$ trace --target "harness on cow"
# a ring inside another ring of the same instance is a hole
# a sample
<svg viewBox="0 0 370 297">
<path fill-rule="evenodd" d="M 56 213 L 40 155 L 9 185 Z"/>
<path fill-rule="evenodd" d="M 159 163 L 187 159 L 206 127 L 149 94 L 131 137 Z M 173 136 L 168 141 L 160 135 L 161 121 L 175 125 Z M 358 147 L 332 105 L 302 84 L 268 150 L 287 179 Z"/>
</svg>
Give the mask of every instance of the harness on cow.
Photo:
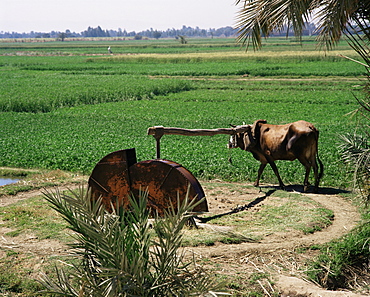
<svg viewBox="0 0 370 297">
<path fill-rule="evenodd" d="M 233 148 L 237 147 L 236 133 L 235 133 L 230 136 L 229 144 L 230 142 L 232 147 Z M 242 168 L 240 167 L 239 167 L 233 164 L 232 159 L 232 151 L 229 146 L 229 153 L 228 162 L 233 166 L 238 168 Z"/>
</svg>

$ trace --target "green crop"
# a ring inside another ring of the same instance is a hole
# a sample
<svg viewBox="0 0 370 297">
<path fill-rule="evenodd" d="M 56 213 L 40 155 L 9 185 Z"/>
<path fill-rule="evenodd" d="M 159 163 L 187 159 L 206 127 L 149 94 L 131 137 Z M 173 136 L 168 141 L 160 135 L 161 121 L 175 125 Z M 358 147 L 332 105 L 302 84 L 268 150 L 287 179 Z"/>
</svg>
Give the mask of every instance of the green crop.
<svg viewBox="0 0 370 297">
<path fill-rule="evenodd" d="M 160 80 L 154 81 L 146 77 L 125 76 L 91 75 L 82 74 L 78 75 L 59 74 L 46 72 L 24 71 L 8 72 L 2 75 L 0 89 L 1 94 L 0 101 L 0 110 L 5 111 L 28 112 L 48 112 L 57 108 L 74 106 L 86 104 L 97 104 L 107 102 L 112 102 L 147 99 L 157 95 L 163 95 L 173 92 L 185 91 L 190 89 L 190 84 L 182 80 Z"/>
<path fill-rule="evenodd" d="M 245 53 L 232 47 L 230 40 L 195 41 L 191 46 L 183 47 L 166 42 L 149 41 L 120 43 L 115 44 L 119 49 L 151 53 L 149 54 L 101 56 L 90 54 L 102 46 L 103 42 L 26 44 L 9 45 L 1 44 L 0 52 L 8 54 L 0 57 L 1 74 L 0 79 L 0 166 L 59 169 L 90 174 L 96 163 L 107 154 L 117 150 L 135 147 L 139 161 L 155 158 L 155 139 L 146 135 L 147 127 L 158 125 L 187 128 L 216 128 L 227 127 L 231 124 L 253 123 L 256 119 L 266 119 L 269 123 L 280 124 L 303 119 L 311 122 L 320 130 L 319 153 L 326 169 L 323 186 L 347 187 L 349 180 L 341 163 L 337 147 L 339 140 L 338 135 L 357 129 L 357 120 L 344 116 L 356 109 L 357 105 L 354 95 L 360 97 L 362 66 L 331 54 L 314 53 L 312 44 L 308 42 L 301 46 L 296 43 L 279 39 L 268 39 L 267 51 L 260 53 Z M 188 169 L 198 178 L 240 181 L 254 181 L 259 164 L 251 155 L 238 149 L 226 150 L 228 135 L 193 137 L 167 135 L 162 138 L 162 157 L 178 162 Z M 298 161 L 292 162 L 277 162 L 284 183 L 303 183 L 304 169 Z M 44 55 L 45 51 L 78 51 L 73 55 Z M 266 169 L 263 180 L 276 183 L 276 178 L 270 169 Z M 339 48 L 348 54 L 350 49 L 341 44 Z M 231 155 L 233 160 L 233 166 L 227 161 Z M 164 54 L 166 49 L 172 54 Z M 14 55 L 23 51 L 24 55 Z"/>
</svg>

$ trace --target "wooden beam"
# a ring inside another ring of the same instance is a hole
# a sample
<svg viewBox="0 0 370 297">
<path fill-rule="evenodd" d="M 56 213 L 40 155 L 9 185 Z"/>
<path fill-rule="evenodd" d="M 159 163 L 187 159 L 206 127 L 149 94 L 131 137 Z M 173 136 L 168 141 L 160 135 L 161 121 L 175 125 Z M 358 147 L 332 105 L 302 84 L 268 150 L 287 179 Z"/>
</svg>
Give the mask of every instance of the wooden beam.
<svg viewBox="0 0 370 297">
<path fill-rule="evenodd" d="M 244 125 L 240 126 L 236 126 L 235 128 L 229 128 L 207 129 L 188 129 L 172 127 L 167 127 L 159 126 L 149 127 L 147 133 L 148 135 L 152 135 L 156 138 L 159 137 L 159 138 L 163 135 L 173 135 L 196 136 L 211 136 L 221 134 L 227 134 L 231 135 L 244 132 L 250 129 L 250 125 Z"/>
<path fill-rule="evenodd" d="M 160 140 L 163 135 L 173 135 L 196 136 L 211 136 L 219 134 L 225 134 L 234 135 L 238 133 L 242 133 L 246 131 L 252 127 L 249 125 L 244 125 L 240 126 L 236 126 L 235 128 L 229 128 L 207 129 L 187 129 L 172 127 L 167 127 L 159 126 L 149 127 L 147 133 L 148 135 L 152 135 L 156 140 L 156 155 L 157 159 L 160 159 Z"/>
</svg>

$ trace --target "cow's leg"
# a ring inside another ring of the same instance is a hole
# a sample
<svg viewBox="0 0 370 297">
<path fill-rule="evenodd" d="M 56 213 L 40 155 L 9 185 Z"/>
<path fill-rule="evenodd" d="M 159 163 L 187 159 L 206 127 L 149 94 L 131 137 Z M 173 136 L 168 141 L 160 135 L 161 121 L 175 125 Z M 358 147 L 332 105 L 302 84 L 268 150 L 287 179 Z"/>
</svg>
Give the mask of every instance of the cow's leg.
<svg viewBox="0 0 370 297">
<path fill-rule="evenodd" d="M 257 178 L 254 184 L 255 187 L 259 186 L 259 184 L 260 178 L 267 164 L 265 163 L 261 163 L 259 169 L 258 168 L 258 173 Z"/>
<path fill-rule="evenodd" d="M 309 178 L 310 171 L 311 167 L 310 165 L 306 166 L 305 165 L 306 170 L 305 177 L 303 185 L 304 185 L 303 191 L 306 192 L 307 192 L 309 185 L 310 185 L 308 180 Z"/>
<path fill-rule="evenodd" d="M 314 189 L 314 193 L 317 193 L 318 192 L 319 182 L 319 178 L 318 165 L 316 159 L 316 157 L 314 157 L 312 163 L 313 170 L 314 172 L 315 182 Z"/>
<path fill-rule="evenodd" d="M 311 162 L 305 158 L 298 158 L 300 162 L 305 168 L 306 172 L 305 171 L 305 176 L 303 184 L 303 191 L 306 192 L 307 192 L 308 188 L 310 184 L 309 182 L 309 178 L 311 167 L 314 167 L 315 177 L 316 180 L 317 174 L 317 165 L 315 161 L 314 164 L 316 164 L 316 171 L 315 169 L 315 165 L 311 164 L 313 163 Z"/>
<path fill-rule="evenodd" d="M 278 171 L 278 169 L 276 165 L 273 160 L 269 159 L 271 158 L 266 158 L 268 161 L 270 165 L 273 170 L 273 171 L 278 179 L 279 182 L 279 186 L 283 189 L 285 189 L 285 186 L 282 180 Z"/>
</svg>

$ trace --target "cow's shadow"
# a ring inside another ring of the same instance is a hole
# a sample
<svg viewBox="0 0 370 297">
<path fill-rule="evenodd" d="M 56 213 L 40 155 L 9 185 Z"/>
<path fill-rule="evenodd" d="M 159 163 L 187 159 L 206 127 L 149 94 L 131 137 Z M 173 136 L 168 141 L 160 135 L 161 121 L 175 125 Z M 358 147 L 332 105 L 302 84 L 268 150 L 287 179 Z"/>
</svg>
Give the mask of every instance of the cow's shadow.
<svg viewBox="0 0 370 297">
<path fill-rule="evenodd" d="M 206 223 L 212 220 L 225 216 L 240 212 L 251 208 L 259 204 L 278 190 L 282 190 L 279 186 L 263 185 L 264 186 L 259 186 L 260 190 L 261 196 L 252 201 L 246 205 L 235 208 L 228 212 L 219 214 L 209 217 L 204 218 L 196 216 L 194 217 L 202 223 Z M 304 188 L 303 185 L 287 185 L 284 190 L 288 192 L 308 193 L 314 193 L 314 187 L 310 186 L 307 192 L 304 192 Z M 349 191 L 333 188 L 324 187 L 320 187 L 317 194 L 328 195 L 334 195 L 342 193 L 349 193 Z"/>
<path fill-rule="evenodd" d="M 205 223 L 210 221 L 214 219 L 240 212 L 246 210 L 255 206 L 263 201 L 268 197 L 272 195 L 276 190 L 269 187 L 271 189 L 269 189 L 265 192 L 260 191 L 262 195 L 249 203 L 243 206 L 240 206 L 231 210 L 231 211 L 225 213 L 219 214 L 209 217 L 204 218 L 198 217 L 194 217 L 202 223 Z"/>
<path fill-rule="evenodd" d="M 334 195 L 335 195 L 343 193 L 350 193 L 350 191 L 345 190 L 336 188 L 326 187 L 319 187 L 318 191 L 316 194 L 314 191 L 314 186 L 311 185 L 305 193 L 303 185 L 295 184 L 293 185 L 286 185 L 284 189 L 285 191 L 290 192 L 294 192 L 312 194 Z M 274 191 L 278 190 L 282 190 L 279 186 L 263 185 L 264 186 L 259 186 L 259 187 L 262 193 L 262 189 L 274 189 Z"/>
</svg>

